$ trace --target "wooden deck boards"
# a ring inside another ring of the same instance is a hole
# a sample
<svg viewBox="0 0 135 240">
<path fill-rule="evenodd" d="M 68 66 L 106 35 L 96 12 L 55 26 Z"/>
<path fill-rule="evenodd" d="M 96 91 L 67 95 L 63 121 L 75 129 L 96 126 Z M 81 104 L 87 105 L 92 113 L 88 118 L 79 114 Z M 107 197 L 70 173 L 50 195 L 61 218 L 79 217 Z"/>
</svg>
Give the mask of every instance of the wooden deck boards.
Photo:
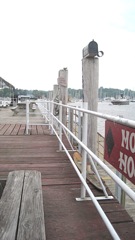
<svg viewBox="0 0 135 240">
<path fill-rule="evenodd" d="M 57 138 L 53 135 L 51 136 L 45 126 L 39 125 L 31 126 L 30 135 L 25 136 L 25 124 L 8 124 L 2 125 L 0 125 L 0 179 L 6 179 L 9 172 L 15 170 L 37 170 L 41 172 L 42 177 L 43 199 L 47 240 L 70 240 L 68 239 L 79 240 L 86 239 L 108 240 L 112 239 L 105 225 L 91 201 L 78 202 L 74 199 L 80 196 L 80 181 L 71 164 L 65 153 L 57 151 L 59 146 Z M 116 199 L 109 200 L 100 202 L 101 207 L 102 207 L 120 236 L 121 239 L 126 240 L 133 240 L 135 233 L 135 224 L 127 213 L 121 206 Z M 90 186 L 93 192 L 96 196 L 100 196 L 103 194 L 96 189 L 89 183 Z"/>
<path fill-rule="evenodd" d="M 26 131 L 26 125 L 24 124 L 0 124 L 0 136 L 6 136 L 13 135 L 11 136 L 16 135 L 14 136 L 19 135 L 25 135 Z M 30 126 L 29 133 L 31 135 L 40 135 L 49 134 L 49 131 L 45 125 L 30 125 L 29 128 Z"/>
</svg>

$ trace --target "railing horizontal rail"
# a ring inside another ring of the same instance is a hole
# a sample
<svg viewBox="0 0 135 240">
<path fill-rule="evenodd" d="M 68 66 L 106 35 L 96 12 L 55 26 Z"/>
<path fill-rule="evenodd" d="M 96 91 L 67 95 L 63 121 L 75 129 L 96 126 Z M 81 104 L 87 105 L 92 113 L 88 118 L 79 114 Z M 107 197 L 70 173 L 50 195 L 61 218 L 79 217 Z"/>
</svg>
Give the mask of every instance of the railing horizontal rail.
<svg viewBox="0 0 135 240">
<path fill-rule="evenodd" d="M 110 120 L 114 122 L 115 122 L 131 127 L 135 128 L 135 121 L 124 118 L 122 118 L 118 116 L 111 116 L 107 114 L 103 114 L 101 113 L 88 110 L 81 108 L 75 107 L 69 106 L 71 105 L 66 105 L 59 103 L 57 103 L 60 106 L 68 108 L 77 110 L 77 111 L 90 114 L 94 116 L 108 120 Z M 54 104 L 56 104 L 55 102 L 51 102 Z"/>
</svg>

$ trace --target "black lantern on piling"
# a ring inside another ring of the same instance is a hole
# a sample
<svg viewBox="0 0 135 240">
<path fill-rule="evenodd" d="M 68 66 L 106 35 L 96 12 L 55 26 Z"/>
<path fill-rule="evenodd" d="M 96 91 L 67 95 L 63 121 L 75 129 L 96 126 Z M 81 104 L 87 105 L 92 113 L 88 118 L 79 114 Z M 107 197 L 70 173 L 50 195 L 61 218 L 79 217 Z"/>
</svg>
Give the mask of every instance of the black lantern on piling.
<svg viewBox="0 0 135 240">
<path fill-rule="evenodd" d="M 101 57 L 105 54 L 104 53 L 103 51 L 98 51 L 98 46 L 97 41 L 96 43 L 93 39 L 87 46 L 83 48 L 83 58 L 93 58 L 97 56 L 97 57 Z"/>
</svg>

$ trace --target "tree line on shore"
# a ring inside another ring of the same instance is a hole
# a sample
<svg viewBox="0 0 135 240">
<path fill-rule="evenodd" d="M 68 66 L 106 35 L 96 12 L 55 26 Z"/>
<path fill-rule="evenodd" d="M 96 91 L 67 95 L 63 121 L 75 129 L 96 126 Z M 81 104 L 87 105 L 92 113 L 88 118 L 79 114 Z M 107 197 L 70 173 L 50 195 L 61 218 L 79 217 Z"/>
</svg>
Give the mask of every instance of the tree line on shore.
<svg viewBox="0 0 135 240">
<path fill-rule="evenodd" d="M 135 98 L 135 91 L 128 89 L 120 90 L 122 89 L 106 88 L 100 87 L 98 90 L 98 98 L 101 99 L 109 98 L 113 97 L 116 98 L 122 94 L 126 97 L 133 98 Z M 37 90 L 32 90 L 20 89 L 16 89 L 14 90 L 14 94 L 15 96 L 22 95 L 31 95 L 36 97 L 37 98 L 49 98 L 49 92 L 51 91 Z M 74 89 L 68 88 L 68 93 L 69 99 L 83 99 L 83 90 L 81 89 Z M 13 97 L 13 92 L 9 89 L 11 88 L 2 88 L 4 89 L 0 89 L 0 97 Z"/>
</svg>

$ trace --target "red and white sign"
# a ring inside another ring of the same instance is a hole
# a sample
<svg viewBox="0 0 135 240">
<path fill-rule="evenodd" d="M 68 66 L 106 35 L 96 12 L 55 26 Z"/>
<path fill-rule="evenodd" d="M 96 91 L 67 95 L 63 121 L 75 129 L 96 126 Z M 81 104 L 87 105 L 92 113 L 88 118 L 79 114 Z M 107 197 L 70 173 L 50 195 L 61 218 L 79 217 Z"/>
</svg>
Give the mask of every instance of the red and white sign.
<svg viewBox="0 0 135 240">
<path fill-rule="evenodd" d="M 59 85 L 67 87 L 67 82 L 65 78 L 61 77 L 60 76 L 57 80 L 58 84 Z"/>
<path fill-rule="evenodd" d="M 130 127 L 125 126 L 108 120 L 106 120 L 105 125 L 105 140 L 104 157 L 106 160 L 120 172 L 128 179 L 133 183 L 135 184 L 135 129 Z"/>
</svg>

